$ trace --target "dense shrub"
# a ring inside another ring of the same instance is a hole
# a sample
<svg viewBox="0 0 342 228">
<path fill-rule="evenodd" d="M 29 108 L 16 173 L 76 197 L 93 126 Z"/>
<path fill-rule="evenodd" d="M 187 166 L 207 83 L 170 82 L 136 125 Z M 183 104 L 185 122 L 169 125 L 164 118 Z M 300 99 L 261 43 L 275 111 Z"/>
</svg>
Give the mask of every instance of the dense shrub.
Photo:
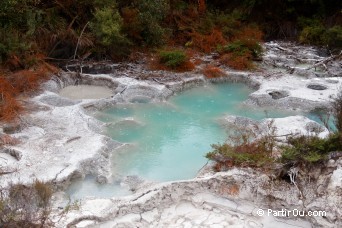
<svg viewBox="0 0 342 228">
<path fill-rule="evenodd" d="M 300 39 L 299 37 L 300 42 L 309 44 L 314 45 L 322 45 L 323 43 L 322 38 L 325 31 L 325 28 L 321 25 L 316 25 L 312 26 L 304 27 L 300 35 Z"/>
<path fill-rule="evenodd" d="M 187 52 L 180 49 L 169 49 L 165 50 L 162 50 L 158 52 L 156 56 L 155 56 L 150 60 L 149 65 L 150 69 L 155 70 L 169 70 L 179 72 L 192 71 L 195 67 L 195 66 L 190 60 L 191 52 Z"/>
<path fill-rule="evenodd" d="M 0 63 L 3 62 L 13 55 L 16 54 L 20 55 L 26 51 L 29 50 L 30 46 L 23 38 L 19 32 L 18 31 L 1 28 L 0 29 Z"/>
<path fill-rule="evenodd" d="M 261 31 L 256 27 L 248 26 L 237 30 L 234 30 L 233 37 L 231 37 L 231 41 L 227 44 L 218 48 L 218 51 L 221 55 L 220 59 L 221 63 L 238 70 L 252 69 L 254 66 L 251 60 L 259 60 L 261 56 L 262 52 L 262 48 L 260 44 L 263 35 Z"/>
<path fill-rule="evenodd" d="M 105 51 L 101 51 L 101 48 L 97 48 L 98 52 L 102 52 L 106 53 L 107 52 L 110 56 L 113 52 L 116 57 L 127 55 L 129 53 L 128 49 L 130 44 L 129 40 L 123 35 L 122 30 L 123 21 L 117 9 L 113 6 L 111 7 L 107 7 L 100 9 L 96 9 L 94 14 L 94 18 L 90 25 L 92 31 L 99 40 L 99 44 L 105 47 Z"/>
<path fill-rule="evenodd" d="M 222 144 L 212 145 L 214 150 L 208 153 L 207 153 L 206 157 L 211 160 L 215 161 L 218 165 L 216 169 L 228 168 L 232 166 L 255 167 L 266 167 L 273 164 L 275 160 L 272 154 L 276 145 L 275 142 L 275 131 L 276 129 L 273 125 L 272 120 L 267 126 L 267 130 L 265 131 L 261 130 L 257 125 L 249 127 L 232 127 L 232 131 L 228 138 L 227 143 Z"/>
<path fill-rule="evenodd" d="M 300 163 L 309 164 L 319 162 L 326 160 L 329 152 L 341 150 L 342 148 L 342 143 L 340 139 L 339 134 L 335 133 L 336 134 L 331 134 L 328 138 L 324 139 L 320 138 L 316 136 L 307 136 L 291 137 L 287 140 L 288 145 L 282 147 L 282 152 L 283 150 L 281 161 L 285 163 L 300 164 Z"/>
<path fill-rule="evenodd" d="M 186 53 L 184 51 L 178 50 L 175 50 L 171 51 L 161 51 L 159 54 L 160 59 L 160 63 L 165 64 L 166 66 L 171 68 L 174 69 L 184 64 L 187 59 Z"/>
<path fill-rule="evenodd" d="M 139 25 L 141 28 L 141 36 L 146 44 L 153 46 L 159 46 L 165 42 L 165 37 L 167 30 L 162 24 L 163 20 L 168 14 L 170 8 L 169 1 L 165 0 L 138 0 L 137 3 L 137 7 L 139 11 L 138 17 L 140 22 Z"/>
<path fill-rule="evenodd" d="M 297 136 L 291 135 L 287 137 L 286 141 L 279 145 L 276 144 L 276 129 L 271 122 L 268 126 L 266 134 L 258 131 L 257 127 L 252 128 L 234 129 L 233 134 L 229 138 L 235 140 L 229 140 L 229 143 L 213 145 L 214 150 L 206 155 L 207 158 L 216 162 L 215 170 L 219 171 L 223 168 L 228 168 L 232 166 L 268 167 L 275 163 L 280 163 L 287 167 L 300 166 L 309 166 L 324 162 L 328 159 L 331 152 L 342 151 L 342 90 L 332 103 L 334 114 L 334 118 L 336 122 L 336 132 L 331 132 L 329 136 L 325 138 L 321 138 L 316 135 L 303 135 Z M 278 160 L 273 156 L 273 152 L 276 147 L 282 153 Z"/>
<path fill-rule="evenodd" d="M 342 26 L 334 26 L 334 27 L 327 29 L 323 35 L 322 39 L 324 44 L 328 45 L 331 48 L 342 48 Z"/>
<path fill-rule="evenodd" d="M 109 46 L 117 42 L 120 43 L 124 40 L 124 36 L 121 33 L 122 19 L 119 14 L 117 10 L 115 10 L 112 8 L 107 7 L 102 9 L 97 9 L 94 14 L 94 19 L 92 23 L 90 25 L 92 30 L 96 36 L 100 41 L 101 44 L 105 46 Z"/>
<path fill-rule="evenodd" d="M 321 21 L 315 18 L 314 19 L 308 18 L 300 18 L 299 21 L 300 26 L 302 26 L 302 29 L 299 37 L 299 41 L 303 43 L 314 45 L 327 45 L 330 49 L 337 48 L 342 48 L 342 26 L 338 25 L 337 25 L 330 27 L 325 26 Z"/>
<path fill-rule="evenodd" d="M 250 41 L 250 42 L 243 40 L 237 40 L 235 41 L 230 43 L 222 48 L 223 50 L 222 49 L 223 52 L 234 53 L 237 55 L 242 55 L 249 54 L 255 59 L 261 58 L 260 57 L 262 52 L 262 48 L 259 42 L 260 41 Z"/>
</svg>

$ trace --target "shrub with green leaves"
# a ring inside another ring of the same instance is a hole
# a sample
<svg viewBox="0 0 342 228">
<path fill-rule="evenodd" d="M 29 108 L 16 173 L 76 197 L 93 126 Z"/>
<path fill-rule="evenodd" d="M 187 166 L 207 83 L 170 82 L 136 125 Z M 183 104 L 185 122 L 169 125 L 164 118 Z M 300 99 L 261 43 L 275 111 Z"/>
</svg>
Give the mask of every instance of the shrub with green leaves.
<svg viewBox="0 0 342 228">
<path fill-rule="evenodd" d="M 309 164 L 320 162 L 326 160 L 329 153 L 336 151 L 342 151 L 342 92 L 341 90 L 332 103 L 333 111 L 333 115 L 335 122 L 336 128 L 335 132 L 333 132 L 326 138 L 320 138 L 317 136 L 307 136 L 291 137 L 287 140 L 288 145 L 283 145 L 282 148 L 283 152 L 280 161 L 284 163 L 290 163 L 294 164 L 298 163 Z"/>
<path fill-rule="evenodd" d="M 334 26 L 334 27 L 327 29 L 325 33 L 323 34 L 322 38 L 323 42 L 329 46 L 329 47 L 334 48 L 342 48 L 342 26 Z"/>
<path fill-rule="evenodd" d="M 12 30 L 7 30 L 0 28 L 0 62 L 5 61 L 10 55 L 23 53 L 29 49 L 30 47 L 29 43 L 22 39 L 19 32 Z"/>
<path fill-rule="evenodd" d="M 94 14 L 94 19 L 90 25 L 91 28 L 94 33 L 99 39 L 102 45 L 106 46 L 110 46 L 116 43 L 122 43 L 125 39 L 125 38 L 121 33 L 122 19 L 119 14 L 117 10 L 110 7 L 105 7 L 107 8 L 97 9 Z"/>
<path fill-rule="evenodd" d="M 185 52 L 181 50 L 175 50 L 171 51 L 161 51 L 159 52 L 160 62 L 161 63 L 173 69 L 174 69 L 180 66 L 187 61 L 187 57 Z"/>
<path fill-rule="evenodd" d="M 323 44 L 322 37 L 325 31 L 325 29 L 322 25 L 318 24 L 319 25 L 316 25 L 304 27 L 301 33 L 299 38 L 300 42 L 309 44 L 314 45 L 321 45 Z"/>
<path fill-rule="evenodd" d="M 245 127 L 231 126 L 232 131 L 229 135 L 227 143 L 221 144 L 216 144 L 212 145 L 213 151 L 207 153 L 206 157 L 211 160 L 215 161 L 220 167 L 235 166 L 262 167 L 265 167 L 273 164 L 275 160 L 272 156 L 273 151 L 275 146 L 275 136 L 276 128 L 273 121 L 272 121 L 267 124 L 267 129 L 262 129 L 257 125 Z"/>
<path fill-rule="evenodd" d="M 233 165 L 239 166 L 260 167 L 265 166 L 272 163 L 274 160 L 271 155 L 270 151 L 266 150 L 261 142 L 262 141 L 258 141 L 254 143 L 249 143 L 236 146 L 225 143 L 226 144 L 218 144 L 212 145 L 213 151 L 206 154 L 206 158 L 213 160 L 217 162 L 221 162 L 224 165 L 229 162 Z"/>
<path fill-rule="evenodd" d="M 306 136 L 292 137 L 287 140 L 288 145 L 282 146 L 283 154 L 282 152 L 281 162 L 286 163 L 290 163 L 295 164 L 300 163 L 309 164 L 319 162 L 326 160 L 329 153 L 333 151 L 337 151 L 342 150 L 342 143 L 340 139 L 339 133 L 335 133 L 326 138 L 320 138 L 317 136 Z"/>
<path fill-rule="evenodd" d="M 253 57 L 254 58 L 259 58 L 262 52 L 262 48 L 260 44 L 257 42 L 249 42 L 249 43 L 242 40 L 237 40 L 231 43 L 230 43 L 222 48 L 222 51 L 225 52 L 232 53 L 238 56 L 243 56 L 247 54 L 251 54 Z"/>
<path fill-rule="evenodd" d="M 137 3 L 137 7 L 139 11 L 139 20 L 142 31 L 141 35 L 145 43 L 151 46 L 158 46 L 164 43 L 166 31 L 165 27 L 162 26 L 163 19 L 167 16 L 170 8 L 169 1 L 165 0 L 138 0 Z"/>
</svg>

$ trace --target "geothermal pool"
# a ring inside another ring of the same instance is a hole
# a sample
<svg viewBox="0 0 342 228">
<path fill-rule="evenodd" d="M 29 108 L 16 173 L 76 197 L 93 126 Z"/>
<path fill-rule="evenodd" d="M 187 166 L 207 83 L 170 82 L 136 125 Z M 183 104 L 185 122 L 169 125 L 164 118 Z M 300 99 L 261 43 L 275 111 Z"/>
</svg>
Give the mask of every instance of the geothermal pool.
<svg viewBox="0 0 342 228">
<path fill-rule="evenodd" d="M 299 113 L 284 111 L 266 110 L 262 108 L 255 108 L 247 107 L 242 104 L 253 91 L 244 84 L 227 84 L 209 84 L 203 87 L 199 87 L 188 90 L 172 97 L 168 101 L 159 103 L 139 103 L 121 104 L 95 114 L 97 118 L 107 124 L 106 134 L 115 140 L 127 144 L 119 150 L 113 152 L 112 161 L 114 179 L 112 184 L 100 185 L 95 183 L 94 178 L 87 178 L 72 184 L 68 191 L 72 198 L 81 198 L 87 196 L 108 197 L 129 194 L 128 187 L 121 184 L 121 180 L 127 176 L 135 175 L 149 181 L 157 181 L 157 182 L 188 179 L 195 177 L 197 173 L 207 162 L 205 154 L 211 150 L 211 144 L 224 142 L 227 136 L 224 128 L 220 126 L 218 119 L 226 114 L 243 116 L 259 120 L 268 117 L 285 117 Z"/>
</svg>

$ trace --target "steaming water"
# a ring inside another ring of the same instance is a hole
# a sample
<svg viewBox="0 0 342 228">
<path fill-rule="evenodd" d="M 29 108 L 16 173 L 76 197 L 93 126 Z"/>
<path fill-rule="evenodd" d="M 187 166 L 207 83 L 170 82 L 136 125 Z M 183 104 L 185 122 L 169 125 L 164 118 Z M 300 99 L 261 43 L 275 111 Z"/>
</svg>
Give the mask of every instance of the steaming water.
<svg viewBox="0 0 342 228">
<path fill-rule="evenodd" d="M 113 153 L 113 172 L 117 180 L 126 176 L 135 175 L 150 181 L 167 181 L 193 178 L 196 174 L 207 161 L 205 154 L 211 150 L 211 144 L 224 142 L 227 136 L 225 131 L 219 124 L 217 120 L 226 114 L 243 116 L 255 119 L 261 119 L 267 117 L 283 117 L 295 114 L 284 110 L 280 111 L 248 108 L 241 105 L 252 91 L 244 84 L 214 84 L 188 90 L 170 98 L 167 102 L 157 103 L 137 103 L 117 105 L 98 114 L 97 119 L 108 123 L 107 135 L 118 141 L 129 144 Z M 117 183 L 98 188 L 102 191 L 95 190 L 94 181 L 89 179 L 74 184 L 68 192 L 74 197 L 79 198 L 85 196 L 110 196 L 129 194 Z"/>
</svg>

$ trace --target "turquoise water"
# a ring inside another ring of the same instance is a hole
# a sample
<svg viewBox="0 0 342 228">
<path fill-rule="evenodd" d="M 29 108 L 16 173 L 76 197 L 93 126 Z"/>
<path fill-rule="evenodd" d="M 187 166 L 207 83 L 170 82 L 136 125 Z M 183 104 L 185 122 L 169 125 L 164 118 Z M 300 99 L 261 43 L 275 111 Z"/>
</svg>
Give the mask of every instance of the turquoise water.
<svg viewBox="0 0 342 228">
<path fill-rule="evenodd" d="M 205 154 L 211 150 L 211 144 L 224 142 L 227 136 L 224 129 L 219 125 L 217 120 L 225 114 L 244 116 L 256 119 L 261 119 L 267 117 L 282 117 L 290 115 L 289 113 L 272 111 L 266 113 L 264 109 L 256 109 L 246 108 L 241 105 L 252 91 L 246 86 L 242 84 L 216 84 L 191 89 L 171 98 L 167 102 L 159 103 L 140 103 L 120 105 L 106 110 L 97 115 L 98 119 L 110 124 L 107 130 L 107 135 L 118 141 L 132 144 L 113 156 L 113 172 L 120 175 L 137 175 L 151 181 L 167 181 L 193 178 L 206 162 Z"/>
<path fill-rule="evenodd" d="M 284 117 L 301 113 L 282 110 L 266 110 L 262 108 L 252 108 L 241 105 L 252 91 L 245 84 L 211 84 L 201 87 L 190 89 L 170 98 L 168 101 L 159 103 L 139 103 L 121 104 L 98 113 L 96 117 L 108 125 L 106 134 L 114 139 L 127 145 L 113 152 L 112 163 L 114 177 L 113 184 L 99 185 L 91 178 L 73 184 L 68 191 L 72 198 L 76 199 L 88 196 L 104 197 L 125 195 L 129 194 L 128 187 L 119 183 L 125 176 L 136 175 L 146 180 L 153 181 L 166 181 L 188 179 L 195 177 L 197 173 L 207 162 L 205 154 L 211 150 L 211 144 L 224 142 L 227 137 L 225 130 L 218 122 L 219 118 L 227 114 L 247 117 L 259 120 L 268 117 Z M 308 117 L 313 119 L 317 117 L 311 113 Z"/>
</svg>

